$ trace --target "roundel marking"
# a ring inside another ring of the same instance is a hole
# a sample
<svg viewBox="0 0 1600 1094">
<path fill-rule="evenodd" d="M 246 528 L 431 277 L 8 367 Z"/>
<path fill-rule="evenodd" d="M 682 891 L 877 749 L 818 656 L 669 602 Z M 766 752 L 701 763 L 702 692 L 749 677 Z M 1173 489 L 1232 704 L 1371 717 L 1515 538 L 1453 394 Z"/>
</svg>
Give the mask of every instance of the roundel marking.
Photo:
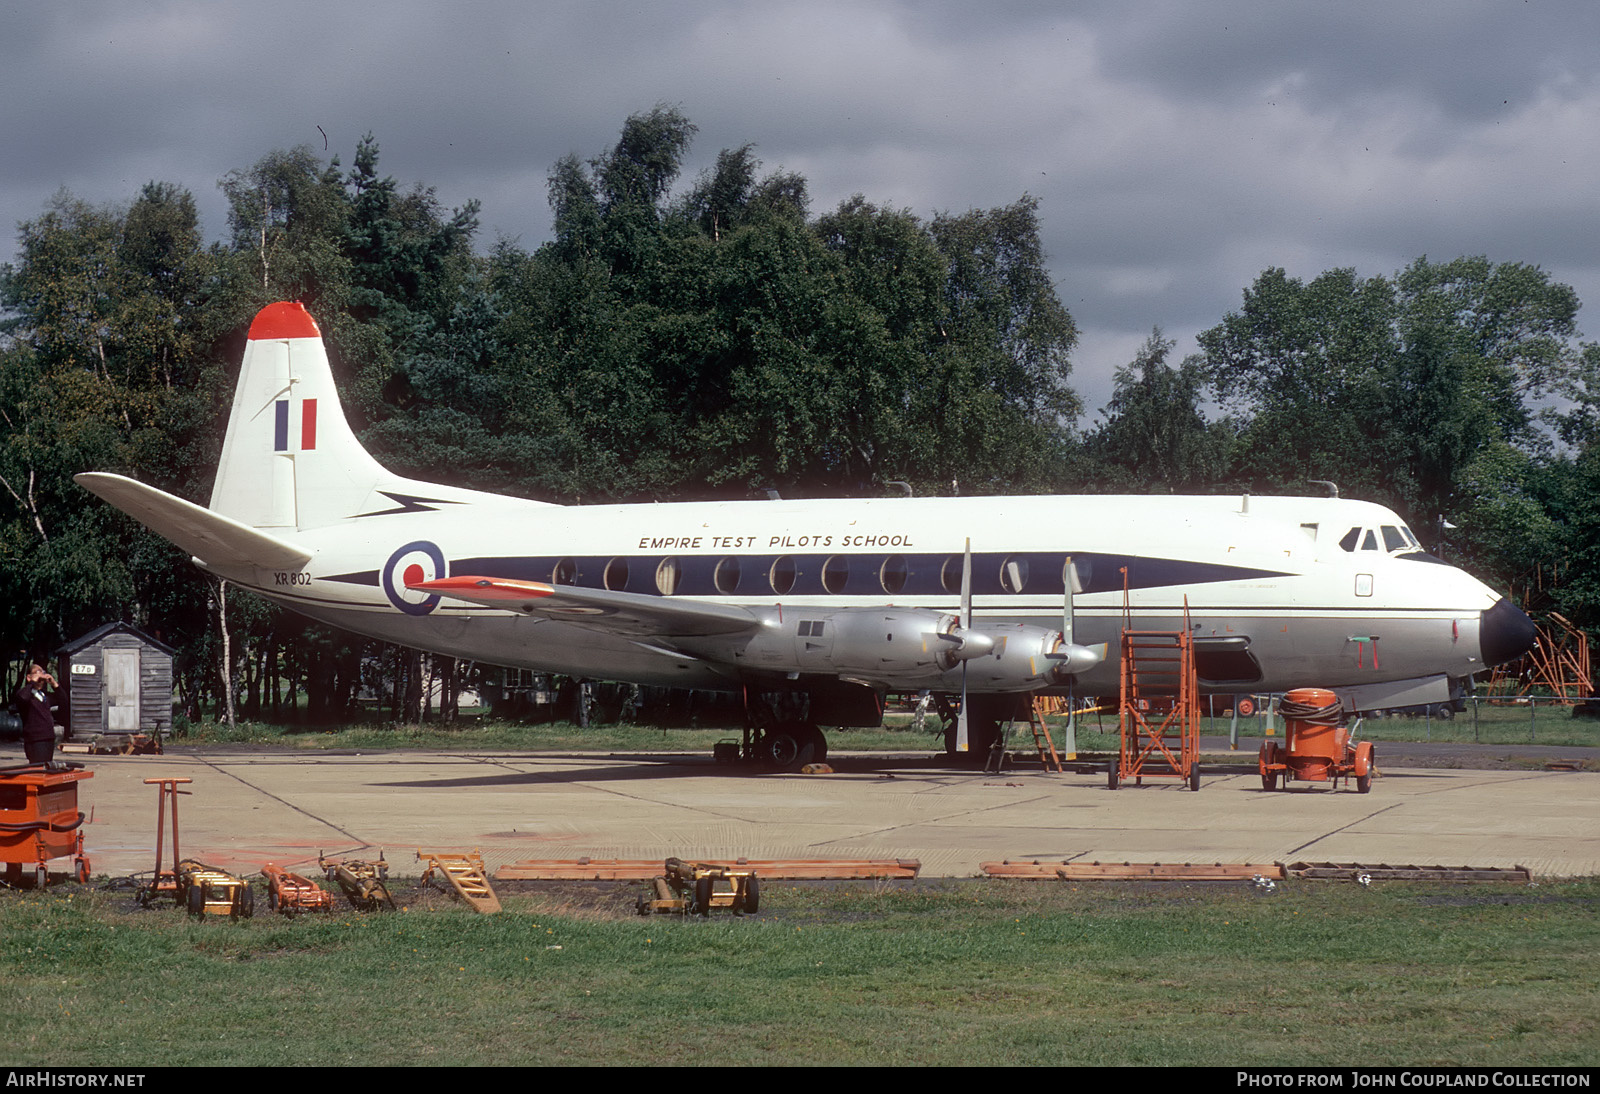
<svg viewBox="0 0 1600 1094">
<path fill-rule="evenodd" d="M 444 556 L 439 547 L 430 541 L 414 541 L 398 548 L 388 559 L 381 572 L 381 585 L 390 602 L 402 613 L 419 616 L 429 614 L 439 603 L 440 597 L 409 589 L 407 585 L 447 576 Z"/>
</svg>

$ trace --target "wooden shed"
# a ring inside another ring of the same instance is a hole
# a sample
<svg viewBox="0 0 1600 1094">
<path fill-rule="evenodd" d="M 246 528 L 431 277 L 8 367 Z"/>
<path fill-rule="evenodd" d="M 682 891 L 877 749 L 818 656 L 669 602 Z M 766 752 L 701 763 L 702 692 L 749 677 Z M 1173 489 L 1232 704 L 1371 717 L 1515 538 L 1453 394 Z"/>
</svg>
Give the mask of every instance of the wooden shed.
<svg viewBox="0 0 1600 1094">
<path fill-rule="evenodd" d="M 68 693 L 63 711 L 68 738 L 84 739 L 102 735 L 164 735 L 171 729 L 174 650 L 129 624 L 111 622 L 63 646 L 58 652 L 58 678 Z"/>
</svg>

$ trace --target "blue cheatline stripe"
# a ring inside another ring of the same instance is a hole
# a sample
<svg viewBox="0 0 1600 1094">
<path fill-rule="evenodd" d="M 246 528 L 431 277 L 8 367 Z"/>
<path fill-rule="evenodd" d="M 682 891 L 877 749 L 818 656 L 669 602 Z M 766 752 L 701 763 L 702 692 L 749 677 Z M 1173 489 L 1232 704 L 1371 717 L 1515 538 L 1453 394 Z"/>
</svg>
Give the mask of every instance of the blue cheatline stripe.
<svg viewBox="0 0 1600 1094">
<path fill-rule="evenodd" d="M 280 452 L 287 451 L 288 447 L 289 401 L 285 400 L 277 400 L 275 406 L 274 451 Z"/>
</svg>

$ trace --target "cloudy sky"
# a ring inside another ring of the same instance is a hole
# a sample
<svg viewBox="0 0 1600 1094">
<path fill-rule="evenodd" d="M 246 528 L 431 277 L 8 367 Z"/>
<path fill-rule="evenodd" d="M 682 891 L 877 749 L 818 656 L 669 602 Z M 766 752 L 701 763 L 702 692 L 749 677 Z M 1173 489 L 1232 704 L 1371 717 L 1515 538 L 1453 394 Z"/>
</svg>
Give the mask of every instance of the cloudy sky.
<svg viewBox="0 0 1600 1094">
<path fill-rule="evenodd" d="M 1189 353 L 1195 333 L 1217 323 L 1261 270 L 1278 265 L 1305 279 L 1334 266 L 1388 275 L 1423 253 L 1439 261 L 1469 253 L 1542 265 L 1600 313 L 1600 235 L 1595 218 L 1600 165 L 1600 5 L 1591 0 L 1358 2 L 862 2 L 457 2 L 66 2 L 0 1 L 0 219 L 8 225 L 37 216 L 60 187 L 94 203 L 127 202 L 152 178 L 191 188 L 212 238 L 227 227 L 217 179 L 274 149 L 303 144 L 350 159 L 361 135 L 375 133 L 387 174 L 435 187 L 446 206 L 480 198 L 484 246 L 504 236 L 531 248 L 549 236 L 545 174 L 562 155 L 592 156 L 612 144 L 624 117 L 660 102 L 677 105 L 699 128 L 684 181 L 710 165 L 719 149 L 753 141 L 765 167 L 805 174 L 817 214 L 855 193 L 923 215 L 1039 198 L 1051 271 L 1083 334 L 1073 375 L 1091 410 L 1109 398 L 1112 373 L 1158 324 Z M 1600 317 L 1579 315 L 1588 337 L 1600 336 Z"/>
</svg>

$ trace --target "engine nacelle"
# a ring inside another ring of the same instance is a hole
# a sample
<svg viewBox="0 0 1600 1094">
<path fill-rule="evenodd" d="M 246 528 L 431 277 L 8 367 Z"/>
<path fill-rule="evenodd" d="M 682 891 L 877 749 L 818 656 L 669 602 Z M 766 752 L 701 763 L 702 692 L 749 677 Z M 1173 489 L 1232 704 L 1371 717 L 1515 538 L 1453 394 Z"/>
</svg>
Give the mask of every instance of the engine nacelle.
<svg viewBox="0 0 1600 1094">
<path fill-rule="evenodd" d="M 965 629 L 951 613 L 889 607 L 836 609 L 788 607 L 760 609 L 764 626 L 729 650 L 728 639 L 709 638 L 680 644 L 701 647 L 751 669 L 789 674 L 823 674 L 894 689 L 960 690 L 964 663 L 968 691 L 1021 693 L 1060 683 L 1067 675 L 1099 660 L 1104 651 L 1064 645 L 1060 632 L 1021 624 L 980 623 Z"/>
<path fill-rule="evenodd" d="M 764 626 L 730 652 L 733 660 L 749 668 L 793 674 L 820 674 L 842 676 L 874 684 L 896 687 L 923 687 L 953 663 L 961 644 L 958 621 L 950 614 L 915 609 L 877 608 L 829 609 L 800 607 L 760 609 Z"/>
<path fill-rule="evenodd" d="M 965 665 L 966 686 L 969 691 L 1010 693 L 1032 691 L 1059 683 L 1065 678 L 1062 632 L 1021 624 L 977 623 L 970 630 L 993 646 L 991 653 L 968 660 Z M 942 686 L 949 690 L 960 690 L 962 668 L 957 666 L 946 673 Z"/>
</svg>

